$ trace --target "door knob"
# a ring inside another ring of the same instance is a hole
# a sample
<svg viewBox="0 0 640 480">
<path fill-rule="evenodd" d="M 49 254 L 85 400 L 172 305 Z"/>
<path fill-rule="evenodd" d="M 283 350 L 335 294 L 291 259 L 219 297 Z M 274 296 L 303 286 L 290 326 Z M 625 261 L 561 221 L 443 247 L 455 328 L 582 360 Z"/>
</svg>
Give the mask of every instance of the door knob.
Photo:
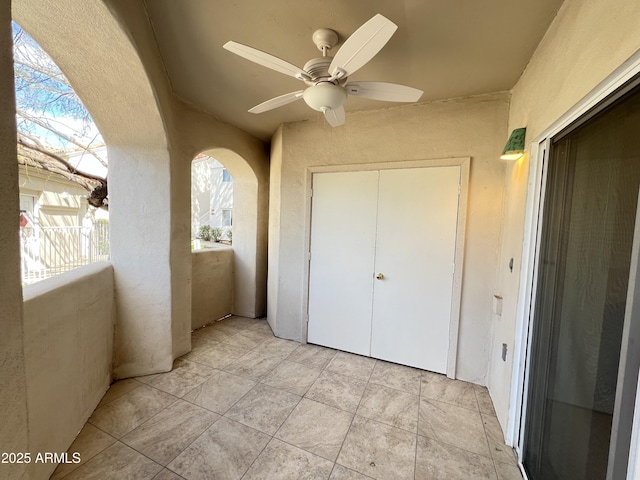
<svg viewBox="0 0 640 480">
<path fill-rule="evenodd" d="M 381 280 L 385 277 L 384 276 L 382 273 L 378 273 L 377 275 L 376 273 L 376 279 Z"/>
</svg>

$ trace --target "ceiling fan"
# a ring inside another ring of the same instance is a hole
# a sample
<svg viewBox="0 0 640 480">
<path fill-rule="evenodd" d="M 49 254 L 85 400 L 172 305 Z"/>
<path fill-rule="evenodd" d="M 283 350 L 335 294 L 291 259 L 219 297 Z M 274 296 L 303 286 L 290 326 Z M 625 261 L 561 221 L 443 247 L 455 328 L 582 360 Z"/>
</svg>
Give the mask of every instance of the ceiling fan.
<svg viewBox="0 0 640 480">
<path fill-rule="evenodd" d="M 346 82 L 348 78 L 376 55 L 389 40 L 397 28 L 395 24 L 378 13 L 356 30 L 344 43 L 333 58 L 326 53 L 338 43 L 338 36 L 335 31 L 324 28 L 317 30 L 313 33 L 312 40 L 324 56 L 309 60 L 302 69 L 284 60 L 249 46 L 231 41 L 224 44 L 223 48 L 258 64 L 305 82 L 309 86 L 305 89 L 288 93 L 268 100 L 250 109 L 250 113 L 262 113 L 288 104 L 301 98 L 313 109 L 322 112 L 330 125 L 334 127 L 344 124 L 345 120 L 344 104 L 349 94 L 375 100 L 398 102 L 417 102 L 423 93 L 421 90 L 406 86 L 383 82 L 361 81 Z"/>
</svg>

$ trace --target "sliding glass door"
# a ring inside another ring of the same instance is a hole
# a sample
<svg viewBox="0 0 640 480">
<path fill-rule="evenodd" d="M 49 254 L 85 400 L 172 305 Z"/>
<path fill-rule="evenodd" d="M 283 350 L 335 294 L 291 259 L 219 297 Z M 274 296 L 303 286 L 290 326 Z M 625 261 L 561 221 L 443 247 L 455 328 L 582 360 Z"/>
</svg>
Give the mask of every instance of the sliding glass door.
<svg viewBox="0 0 640 480">
<path fill-rule="evenodd" d="M 549 160 L 541 237 L 538 278 L 533 328 L 523 454 L 523 464 L 530 480 L 578 480 L 607 478 L 607 474 L 623 332 L 640 176 L 640 89 L 636 88 L 586 121 L 553 139 Z M 617 448 L 616 455 L 628 455 L 628 450 Z"/>
</svg>

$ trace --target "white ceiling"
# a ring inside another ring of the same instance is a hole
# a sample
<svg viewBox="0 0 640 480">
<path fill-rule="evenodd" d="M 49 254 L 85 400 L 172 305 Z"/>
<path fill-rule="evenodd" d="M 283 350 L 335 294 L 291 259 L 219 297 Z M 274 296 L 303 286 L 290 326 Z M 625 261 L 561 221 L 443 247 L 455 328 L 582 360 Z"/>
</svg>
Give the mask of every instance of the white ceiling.
<svg viewBox="0 0 640 480">
<path fill-rule="evenodd" d="M 305 88 L 304 84 L 295 79 L 252 63 L 223 49 L 222 45 L 230 39 L 265 51 L 301 67 L 310 59 L 321 55 L 311 40 L 312 33 L 323 26 L 338 32 L 341 43 L 362 24 L 379 12 L 398 25 L 396 33 L 377 56 L 352 76 L 350 80 L 368 80 L 404 84 L 425 91 L 420 102 L 509 90 L 514 86 L 561 4 L 562 0 L 221 0 L 147 0 L 146 5 L 162 58 L 175 94 L 190 103 L 265 140 L 269 139 L 279 124 L 320 116 L 301 101 L 258 115 L 247 113 L 248 109 L 270 98 Z M 396 104 L 350 97 L 345 106 L 347 112 L 388 107 Z"/>
</svg>

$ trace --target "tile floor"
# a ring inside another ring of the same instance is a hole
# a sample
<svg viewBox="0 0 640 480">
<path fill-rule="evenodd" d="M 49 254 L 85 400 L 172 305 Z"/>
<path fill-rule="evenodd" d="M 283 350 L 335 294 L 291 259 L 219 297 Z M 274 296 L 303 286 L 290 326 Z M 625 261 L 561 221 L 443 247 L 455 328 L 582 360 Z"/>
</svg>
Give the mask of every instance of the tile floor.
<svg viewBox="0 0 640 480">
<path fill-rule="evenodd" d="M 487 389 L 432 373 L 312 345 L 304 345 L 274 337 L 266 321 L 232 317 L 193 333 L 193 351 L 177 360 L 171 372 L 120 381 L 112 385 L 69 450 L 81 453 L 82 463 L 58 466 L 51 479 L 203 480 L 208 479 L 325 479 L 340 480 L 377 479 L 485 479 L 504 480 L 521 479 L 512 451 L 505 444 Z"/>
</svg>

